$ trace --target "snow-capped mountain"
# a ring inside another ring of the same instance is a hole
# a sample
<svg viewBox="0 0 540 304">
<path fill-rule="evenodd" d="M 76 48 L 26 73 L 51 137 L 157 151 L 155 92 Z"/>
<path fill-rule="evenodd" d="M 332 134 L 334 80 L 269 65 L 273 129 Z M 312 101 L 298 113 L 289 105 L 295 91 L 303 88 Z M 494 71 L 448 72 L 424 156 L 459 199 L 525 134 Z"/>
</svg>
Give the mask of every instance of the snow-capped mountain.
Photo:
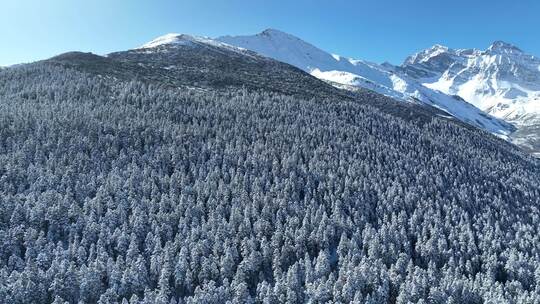
<svg viewBox="0 0 540 304">
<path fill-rule="evenodd" d="M 501 137 L 506 137 L 513 131 L 513 126 L 503 121 L 487 115 L 461 98 L 445 94 L 425 86 L 411 77 L 387 65 L 380 65 L 366 61 L 347 58 L 326 52 L 292 35 L 277 30 L 269 29 L 258 34 L 249 36 L 226 36 L 217 38 L 218 41 L 245 49 L 251 50 L 263 55 L 295 66 L 321 79 L 342 85 L 369 89 L 398 100 L 413 102 L 420 102 L 441 109 L 460 120 L 484 129 Z"/>
<path fill-rule="evenodd" d="M 525 53 L 515 46 L 501 41 L 496 41 L 485 51 L 470 49 L 461 49 L 455 50 L 438 45 L 409 57 L 400 68 L 408 75 L 420 81 L 427 87 L 442 91 L 447 94 L 458 95 L 494 116 L 513 121 L 518 120 L 525 116 L 540 115 L 540 58 Z"/>
<path fill-rule="evenodd" d="M 527 54 L 517 47 L 506 42 L 496 41 L 484 51 L 475 49 L 453 49 L 440 45 L 436 45 L 407 58 L 398 70 L 417 80 L 427 87 L 451 95 L 457 95 L 470 102 L 487 113 L 513 123 L 518 127 L 521 138 L 515 138 L 520 142 L 528 142 L 529 148 L 533 149 L 540 148 L 540 104 L 540 58 Z"/>
<path fill-rule="evenodd" d="M 156 49 L 161 47 L 174 46 L 176 47 L 181 46 L 208 46 L 225 49 L 228 51 L 236 52 L 240 54 L 246 55 L 253 54 L 244 49 L 234 46 L 206 37 L 195 36 L 184 34 L 170 33 L 165 35 L 158 37 L 151 41 L 145 44 L 140 47 L 135 49 L 140 51 L 149 50 L 150 52 Z"/>
<path fill-rule="evenodd" d="M 237 47 L 205 37 L 200 37 L 182 34 L 168 34 L 157 38 L 139 47 L 130 50 L 114 52 L 104 56 L 90 56 L 83 54 L 65 54 L 51 59 L 52 61 L 82 69 L 86 71 L 90 68 L 100 74 L 114 75 L 115 78 L 128 79 L 143 79 L 147 81 L 195 90 L 225 90 L 241 88 L 279 93 L 302 98 L 349 96 L 351 95 L 325 83 L 288 64 L 260 55 L 255 52 Z"/>
</svg>

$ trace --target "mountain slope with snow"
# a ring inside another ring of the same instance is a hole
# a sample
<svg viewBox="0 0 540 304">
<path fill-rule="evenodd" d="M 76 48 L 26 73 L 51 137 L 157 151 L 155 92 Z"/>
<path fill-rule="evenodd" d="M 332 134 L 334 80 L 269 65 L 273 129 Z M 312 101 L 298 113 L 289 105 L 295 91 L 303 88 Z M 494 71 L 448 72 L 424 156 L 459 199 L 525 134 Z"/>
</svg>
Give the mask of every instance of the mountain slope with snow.
<svg viewBox="0 0 540 304">
<path fill-rule="evenodd" d="M 458 95 L 492 116 L 508 121 L 517 126 L 519 130 L 516 134 L 516 141 L 532 150 L 540 150 L 540 94 L 540 58 L 527 54 L 517 47 L 506 42 L 496 41 L 487 49 L 483 51 L 474 49 L 452 49 L 444 46 L 438 45 L 420 52 L 407 58 L 398 70 L 417 80 L 427 87 L 451 95 Z"/>
<path fill-rule="evenodd" d="M 423 103 L 441 109 L 460 120 L 476 126 L 502 137 L 508 136 L 514 128 L 503 121 L 487 115 L 462 99 L 442 93 L 424 86 L 419 82 L 404 74 L 394 71 L 390 68 L 366 61 L 347 58 L 341 56 L 328 53 L 292 35 L 277 30 L 269 29 L 258 34 L 249 36 L 226 36 L 217 38 L 216 40 L 245 49 L 251 50 L 258 53 L 295 66 L 321 79 L 339 84 L 364 88 L 372 90 L 398 100 Z"/>
<path fill-rule="evenodd" d="M 461 49 L 455 50 L 438 45 L 409 57 L 400 68 L 411 77 L 417 79 L 428 87 L 439 90 L 447 94 L 458 95 L 485 111 L 495 116 L 509 120 L 517 120 L 521 117 L 533 114 L 540 114 L 540 58 L 526 54 L 518 48 L 505 42 L 496 41 L 485 51 L 470 49 Z"/>
<path fill-rule="evenodd" d="M 237 47 L 206 37 L 194 36 L 185 34 L 171 33 L 165 35 L 158 37 L 151 41 L 145 44 L 140 47 L 135 49 L 141 51 L 147 50 L 151 52 L 156 50 L 158 48 L 168 47 L 191 46 L 207 46 L 214 47 L 217 49 L 222 49 L 230 51 L 244 55 L 254 55 L 245 49 Z"/>
</svg>

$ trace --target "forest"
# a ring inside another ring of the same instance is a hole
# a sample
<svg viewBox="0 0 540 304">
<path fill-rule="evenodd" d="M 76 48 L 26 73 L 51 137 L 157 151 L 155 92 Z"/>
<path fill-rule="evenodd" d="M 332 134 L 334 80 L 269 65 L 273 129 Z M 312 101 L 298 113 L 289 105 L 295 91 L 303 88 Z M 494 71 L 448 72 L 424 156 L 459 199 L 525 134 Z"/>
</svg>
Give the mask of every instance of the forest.
<svg viewBox="0 0 540 304">
<path fill-rule="evenodd" d="M 0 70 L 0 304 L 53 303 L 147 304 L 223 303 L 540 303 L 540 161 L 481 130 L 465 127 L 434 115 L 424 123 L 416 123 L 351 98 L 307 98 L 253 89 L 201 90 L 95 75 L 44 63 Z"/>
</svg>

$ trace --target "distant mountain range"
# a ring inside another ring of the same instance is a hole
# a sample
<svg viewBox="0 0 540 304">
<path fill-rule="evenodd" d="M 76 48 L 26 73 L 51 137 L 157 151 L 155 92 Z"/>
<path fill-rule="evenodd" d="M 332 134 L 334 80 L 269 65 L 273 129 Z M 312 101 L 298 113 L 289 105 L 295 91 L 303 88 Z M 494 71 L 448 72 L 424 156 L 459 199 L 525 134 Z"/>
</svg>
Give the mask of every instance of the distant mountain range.
<svg viewBox="0 0 540 304">
<path fill-rule="evenodd" d="M 420 81 L 426 86 L 448 94 L 458 95 L 483 110 L 497 117 L 514 121 L 519 121 L 531 114 L 540 115 L 540 59 L 526 54 L 517 47 L 501 41 L 496 41 L 485 51 L 473 49 L 462 49 L 454 50 L 447 47 L 438 45 L 409 57 L 399 69 L 411 77 Z"/>
<path fill-rule="evenodd" d="M 438 45 L 409 57 L 397 70 L 415 79 L 427 87 L 451 95 L 457 95 L 489 114 L 512 123 L 519 129 L 512 135 L 514 142 L 529 150 L 540 152 L 540 58 L 527 54 L 517 47 L 501 41 L 496 41 L 487 49 L 483 51 L 475 49 L 451 49 L 447 47 Z"/>
<path fill-rule="evenodd" d="M 268 29 L 254 35 L 238 36 L 224 36 L 216 38 L 199 37 L 183 34 L 168 34 L 157 38 L 137 48 L 102 56 L 79 53 L 64 54 L 50 60 L 67 62 L 71 65 L 87 64 L 89 60 L 97 71 L 110 70 L 114 74 L 123 73 L 122 77 L 151 77 L 160 82 L 171 82 L 176 85 L 191 84 L 197 86 L 205 83 L 214 87 L 236 85 L 269 89 L 285 93 L 303 88 L 302 94 L 308 94 L 312 87 L 293 85 L 296 78 L 287 78 L 287 73 L 263 85 L 267 79 L 254 66 L 263 62 L 267 72 L 274 69 L 275 75 L 291 69 L 283 67 L 278 67 L 263 58 L 270 58 L 293 66 L 338 88 L 354 92 L 366 89 L 406 103 L 424 105 L 440 110 L 437 115 L 458 120 L 484 130 L 514 143 L 535 156 L 540 156 L 540 58 L 527 54 L 517 47 L 498 40 L 485 50 L 469 49 L 452 49 L 438 44 L 408 57 L 403 64 L 396 66 L 387 63 L 379 64 L 329 53 L 293 35 L 274 29 Z M 217 68 L 204 74 L 196 72 L 197 55 L 205 58 L 208 51 L 227 54 L 218 62 L 213 62 Z M 193 49 L 197 51 L 184 53 L 166 52 L 171 48 Z M 239 72 L 252 76 L 239 78 Z M 227 63 L 231 58 L 237 59 L 234 64 Z M 313 81 L 300 77 L 305 80 L 317 86 Z M 113 59 L 115 68 L 109 68 Z M 325 93 L 329 96 L 339 91 Z"/>
<path fill-rule="evenodd" d="M 399 100 L 424 103 L 438 108 L 463 121 L 481 128 L 501 137 L 509 139 L 527 150 L 537 154 L 540 150 L 540 59 L 526 54 L 517 47 L 501 41 L 494 42 L 487 50 L 464 49 L 454 50 L 444 46 L 438 45 L 409 57 L 400 67 L 387 64 L 381 65 L 361 60 L 347 58 L 326 52 L 292 35 L 277 30 L 269 29 L 258 34 L 249 36 L 223 36 L 215 40 L 254 51 L 269 57 L 294 65 L 319 78 L 335 84 L 339 87 L 353 89 L 358 87 L 366 88 Z"/>
<path fill-rule="evenodd" d="M 217 40 L 233 45 L 251 50 L 272 58 L 294 65 L 319 78 L 334 83 L 352 87 L 359 87 L 366 88 L 399 100 L 424 103 L 438 108 L 463 121 L 484 129 L 497 135 L 505 137 L 511 133 L 513 127 L 503 121 L 489 116 L 468 103 L 457 97 L 448 95 L 426 87 L 420 83 L 404 74 L 394 72 L 391 68 L 362 60 L 352 59 L 328 53 L 292 35 L 276 30 L 266 30 L 259 34 L 251 36 L 228 36 L 216 38 Z"/>
</svg>

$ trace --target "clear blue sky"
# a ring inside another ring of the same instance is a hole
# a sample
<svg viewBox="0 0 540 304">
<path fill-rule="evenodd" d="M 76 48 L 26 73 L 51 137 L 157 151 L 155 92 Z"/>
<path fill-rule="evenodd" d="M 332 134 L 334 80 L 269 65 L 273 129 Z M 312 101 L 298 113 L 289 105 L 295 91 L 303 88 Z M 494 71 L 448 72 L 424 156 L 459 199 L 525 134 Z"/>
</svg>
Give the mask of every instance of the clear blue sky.
<svg viewBox="0 0 540 304">
<path fill-rule="evenodd" d="M 420 0 L 309 1 L 303 0 L 278 1 L 248 0 L 28 0 L 0 0 L 0 65 L 7 65 L 44 59 L 63 52 L 75 50 L 90 51 L 99 54 L 136 47 L 162 34 L 176 32 L 214 37 L 227 34 L 255 34 L 266 28 L 275 28 L 291 33 L 328 51 L 346 56 L 378 62 L 387 61 L 398 64 L 409 54 L 437 43 L 456 48 L 474 47 L 484 49 L 494 40 L 502 40 L 515 44 L 529 53 L 540 56 L 540 0 L 456 0 L 452 1 Z"/>
</svg>

